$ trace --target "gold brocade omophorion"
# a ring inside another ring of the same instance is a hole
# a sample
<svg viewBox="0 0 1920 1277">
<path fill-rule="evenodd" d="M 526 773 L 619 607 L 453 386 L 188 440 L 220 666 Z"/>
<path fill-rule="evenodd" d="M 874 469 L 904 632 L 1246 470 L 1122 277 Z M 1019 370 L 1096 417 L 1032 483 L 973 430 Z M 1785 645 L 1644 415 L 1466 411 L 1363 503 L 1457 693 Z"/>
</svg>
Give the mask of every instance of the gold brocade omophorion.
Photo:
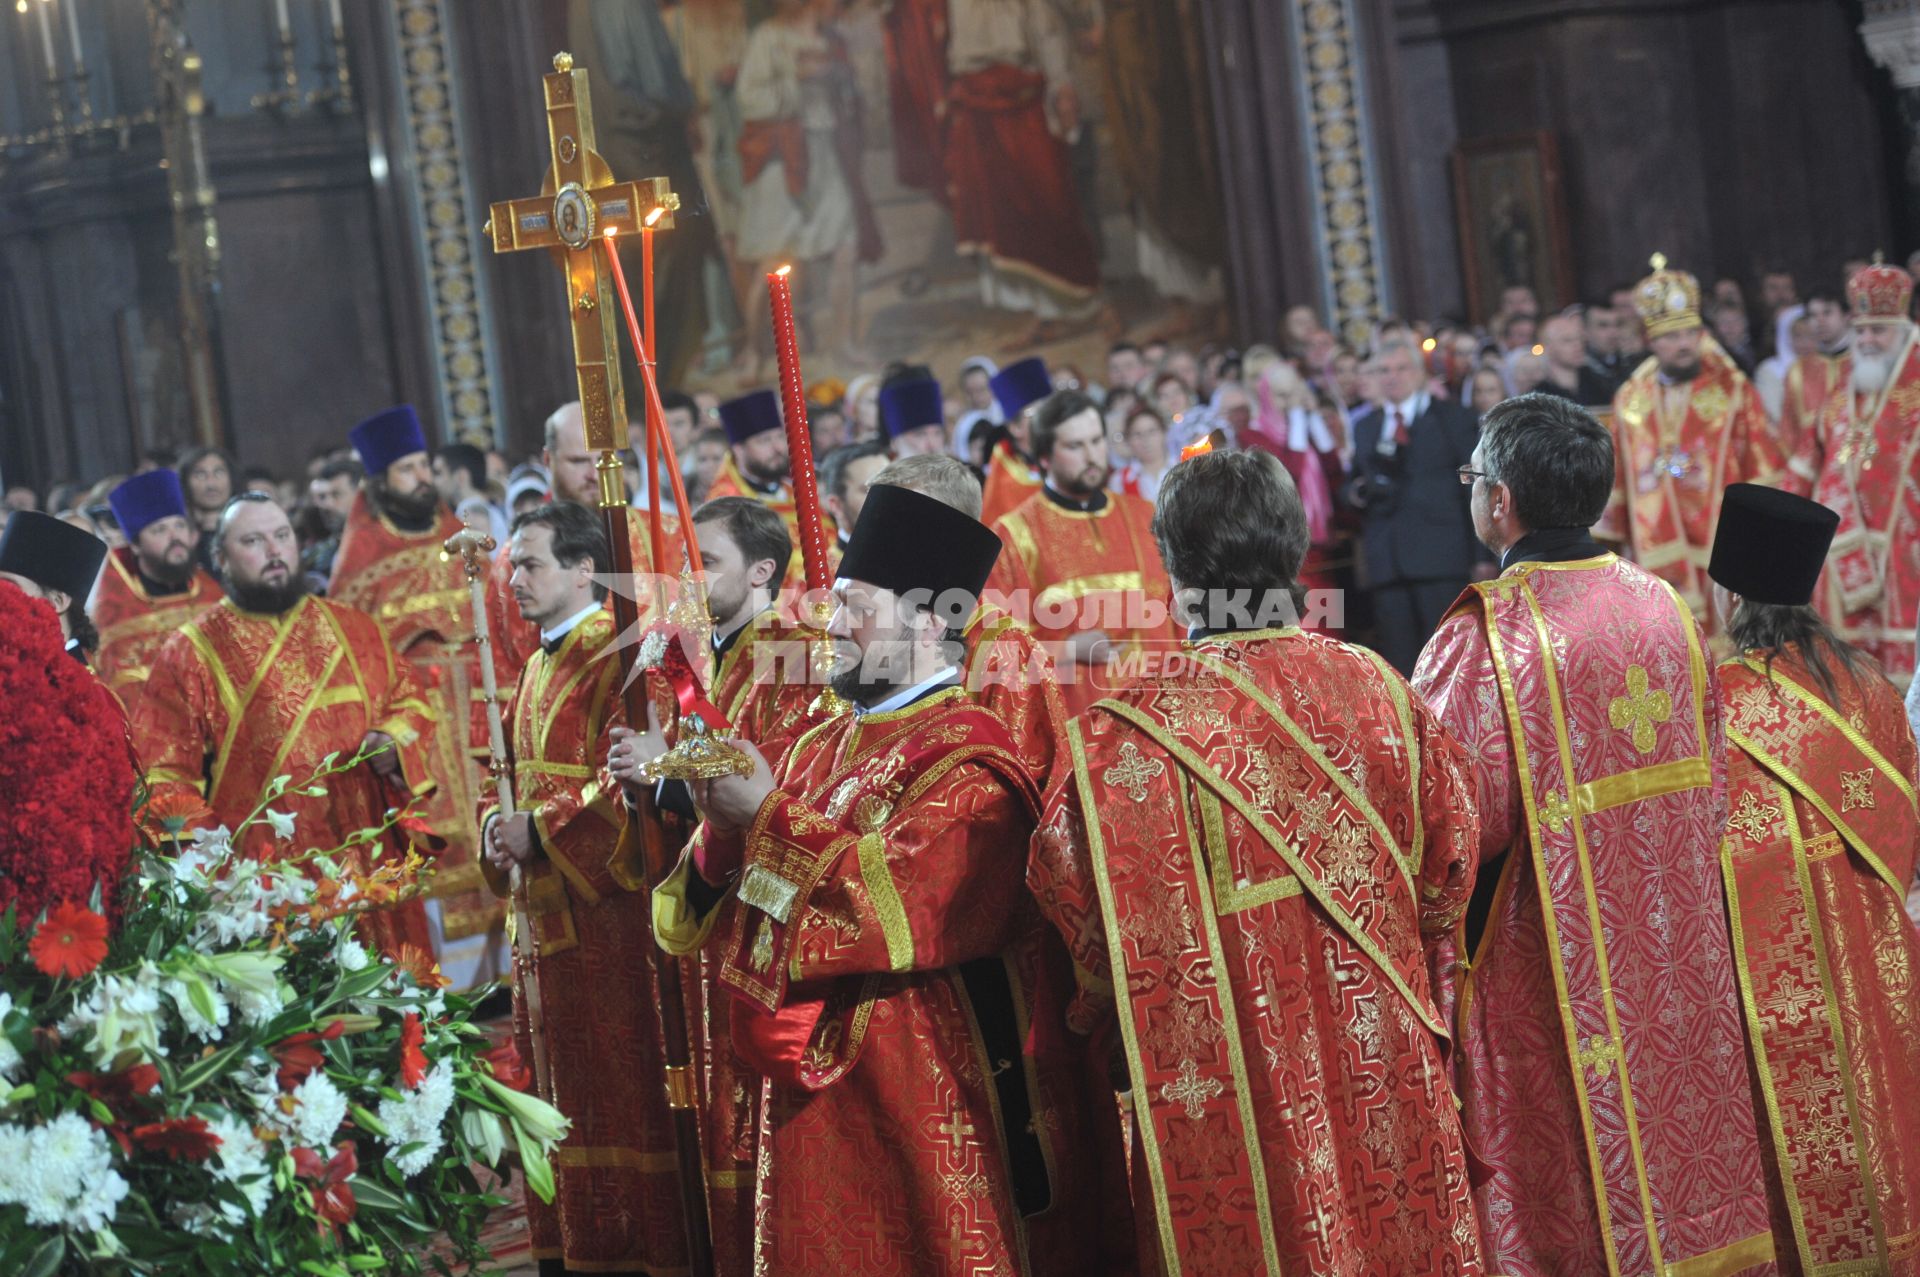
<svg viewBox="0 0 1920 1277">
<path fill-rule="evenodd" d="M 482 934 L 503 924 L 502 905 L 487 892 L 480 876 L 478 834 L 472 815 L 485 792 L 489 751 L 487 706 L 469 593 L 461 563 L 442 551 L 446 539 L 462 530 L 461 520 L 443 507 L 431 528 L 416 533 L 405 531 L 375 510 L 364 491 L 355 496 L 332 568 L 328 596 L 375 617 L 398 653 L 413 666 L 417 682 L 432 701 L 441 727 L 428 763 L 437 788 L 420 813 L 446 844 L 437 859 L 428 893 L 440 901 L 443 934 L 451 941 Z M 496 661 L 496 675 L 503 699 L 514 676 Z"/>
<path fill-rule="evenodd" d="M 563 1260 L 574 1271 L 667 1274 L 686 1271 L 687 1259 L 655 995 L 644 873 L 636 848 L 622 841 L 617 786 L 603 770 L 613 726 L 625 724 L 619 693 L 620 667 L 608 649 L 615 633 L 611 615 L 601 609 L 572 629 L 552 654 L 537 649 L 521 675 L 511 706 L 510 743 L 517 805 L 532 815 L 540 849 L 521 874 L 532 931 L 532 959 L 524 942 L 515 948 L 515 1033 L 524 1059 L 534 1059 L 524 987 L 538 980 L 551 1101 L 574 1125 L 553 1159 L 558 1192 L 551 1207 L 527 1194 L 534 1257 Z M 490 803 L 480 813 L 483 823 L 495 810 Z"/>
<path fill-rule="evenodd" d="M 96 674 L 121 698 L 131 714 L 145 694 L 144 687 L 159 651 L 168 639 L 191 619 L 222 600 L 223 592 L 211 575 L 196 567 L 185 588 L 174 594 L 153 595 L 143 586 L 131 548 L 122 546 L 110 552 L 87 611 L 101 637 L 92 658 Z"/>
<path fill-rule="evenodd" d="M 399 658 L 373 618 L 335 601 L 308 596 L 281 615 L 246 613 L 227 600 L 201 613 L 163 646 L 131 723 L 133 739 L 155 795 L 186 790 L 203 796 L 212 813 L 207 825 L 236 829 L 261 804 L 274 777 L 286 775 L 301 783 L 331 754 L 351 759 L 369 732 L 383 732 L 394 740 L 402 779 L 385 782 L 366 765 L 323 779 L 318 795 L 293 787 L 272 802 L 273 809 L 295 818 L 293 839 L 282 842 L 264 819 L 246 829 L 239 844 L 248 854 L 269 859 L 280 851 L 334 850 L 359 831 L 384 825 L 389 810 L 431 793 L 434 785 L 428 761 L 437 724 L 408 663 Z M 430 942 L 424 908 L 417 899 L 367 917 L 368 932 L 390 953 L 404 942 L 428 951 Z M 404 839 L 394 836 L 344 854 L 364 872 L 372 855 L 401 850 Z"/>
<path fill-rule="evenodd" d="M 1750 1043 L 1764 1101 L 1764 1128 L 1775 1200 L 1775 1241 L 1789 1272 L 1920 1275 L 1920 941 L 1902 908 L 1920 840 L 1914 797 L 1915 745 L 1901 700 L 1884 680 L 1869 672 L 1857 681 L 1839 671 L 1839 700 L 1828 700 L 1796 648 L 1770 663 L 1750 655 L 1721 666 L 1728 720 L 1730 817 L 1722 854 Z"/>
<path fill-rule="evenodd" d="M 1446 934 L 1469 902 L 1478 830 L 1458 748 L 1378 656 L 1293 629 L 1215 635 L 1188 646 L 1191 674 L 1139 684 L 1075 721 L 1069 732 L 1072 776 L 1051 793 L 1029 880 L 1044 911 L 1067 939 L 1082 984 L 1074 1027 L 1099 1034 L 1116 1004 L 1136 1117 L 1134 1195 L 1165 1273 L 1304 1276 L 1483 1273 L 1464 1144 L 1447 1079 L 1444 1020 L 1430 984 L 1426 944 Z"/>
</svg>

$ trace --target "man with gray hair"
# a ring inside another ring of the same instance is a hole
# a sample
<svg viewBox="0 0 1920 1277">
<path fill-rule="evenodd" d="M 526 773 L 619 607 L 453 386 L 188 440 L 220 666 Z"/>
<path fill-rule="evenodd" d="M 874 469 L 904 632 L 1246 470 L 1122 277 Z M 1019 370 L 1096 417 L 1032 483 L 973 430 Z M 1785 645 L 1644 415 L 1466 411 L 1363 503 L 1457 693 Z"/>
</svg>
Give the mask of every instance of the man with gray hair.
<svg viewBox="0 0 1920 1277">
<path fill-rule="evenodd" d="M 1474 1194 L 1490 1273 L 1748 1270 L 1773 1257 L 1767 1203 L 1719 865 L 1727 817 L 1719 687 L 1690 607 L 1667 582 L 1595 544 L 1588 531 L 1608 501 L 1616 466 L 1609 432 L 1567 399 L 1535 393 L 1502 401 L 1482 418 L 1479 443 L 1461 472 L 1479 539 L 1500 557 L 1501 575 L 1464 592 L 1421 655 L 1412 683 L 1473 759 L 1480 818 L 1478 883 L 1452 950 L 1439 956 L 1467 1138 L 1490 1169 Z"/>
<path fill-rule="evenodd" d="M 1916 619 L 1920 614 L 1920 566 L 1906 549 L 1920 534 L 1920 504 L 1911 493 L 1920 435 L 1920 342 L 1909 314 L 1913 283 L 1905 269 L 1873 264 L 1857 273 L 1847 286 L 1854 327 L 1853 345 L 1840 359 L 1833 386 L 1798 445 L 1783 488 L 1825 504 L 1841 517 L 1813 604 L 1841 638 L 1875 656 L 1888 678 L 1904 691 L 1914 679 Z"/>
</svg>

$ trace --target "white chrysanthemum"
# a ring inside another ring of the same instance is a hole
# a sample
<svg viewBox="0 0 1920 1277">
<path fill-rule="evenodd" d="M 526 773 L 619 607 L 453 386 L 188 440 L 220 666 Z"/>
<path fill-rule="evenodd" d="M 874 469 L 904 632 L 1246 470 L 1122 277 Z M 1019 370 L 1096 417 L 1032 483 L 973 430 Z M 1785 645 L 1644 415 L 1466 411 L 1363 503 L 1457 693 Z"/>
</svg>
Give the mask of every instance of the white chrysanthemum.
<svg viewBox="0 0 1920 1277">
<path fill-rule="evenodd" d="M 22 1062 L 22 1057 L 9 1039 L 0 1034 L 0 1080 L 14 1081 Z M 13 1003 L 10 995 L 0 991 L 0 1027 L 4 1027 L 4 1021 L 13 1008 Z"/>
<path fill-rule="evenodd" d="M 369 955 L 363 945 L 355 939 L 349 930 L 342 930 L 335 952 L 336 961 L 344 971 L 355 972 L 364 969 L 370 961 Z"/>
<path fill-rule="evenodd" d="M 29 1155 L 33 1133 L 30 1128 L 0 1122 L 0 1205 L 23 1204 L 29 1191 L 31 1162 Z"/>
<path fill-rule="evenodd" d="M 258 1028 L 273 1020 L 284 1008 L 281 991 L 277 989 L 272 992 L 264 994 L 246 990 L 235 990 L 232 995 L 233 1002 L 239 1011 L 242 1023 L 251 1028 Z"/>
<path fill-rule="evenodd" d="M 211 1168 L 217 1179 L 238 1185 L 256 1217 L 266 1212 L 272 1188 L 271 1169 L 264 1144 L 247 1124 L 224 1114 L 208 1120 L 209 1130 L 221 1140 Z M 235 1223 L 243 1223 L 245 1218 L 233 1219 L 237 1211 L 230 1204 L 222 1203 L 222 1211 Z"/>
<path fill-rule="evenodd" d="M 112 1147 L 105 1135 L 76 1113 L 65 1113 L 33 1131 L 27 1143 L 22 1197 L 29 1225 L 44 1227 L 73 1227 L 92 1232 L 104 1226 L 129 1190 L 128 1182 L 112 1169 Z"/>
<path fill-rule="evenodd" d="M 219 1040 L 231 1017 L 230 1003 L 213 984 L 201 981 L 211 1000 L 215 1015 L 210 1021 L 193 1002 L 186 982 L 179 979 L 167 979 L 161 987 L 175 1005 L 189 1033 L 205 1041 L 211 1042 Z"/>
<path fill-rule="evenodd" d="M 393 1163 L 404 1176 L 410 1177 L 426 1169 L 444 1146 L 442 1127 L 453 1099 L 454 1077 L 452 1065 L 444 1061 L 432 1069 L 418 1087 L 398 1100 L 382 1100 L 378 1110 L 378 1118 L 388 1131 L 385 1142 L 397 1150 L 412 1143 L 418 1146 L 394 1157 Z"/>
<path fill-rule="evenodd" d="M 348 1100 L 322 1071 L 314 1070 L 291 1095 L 294 1105 L 290 1114 L 276 1109 L 279 1124 L 295 1145 L 321 1150 L 331 1147 L 334 1137 L 347 1116 Z"/>
</svg>

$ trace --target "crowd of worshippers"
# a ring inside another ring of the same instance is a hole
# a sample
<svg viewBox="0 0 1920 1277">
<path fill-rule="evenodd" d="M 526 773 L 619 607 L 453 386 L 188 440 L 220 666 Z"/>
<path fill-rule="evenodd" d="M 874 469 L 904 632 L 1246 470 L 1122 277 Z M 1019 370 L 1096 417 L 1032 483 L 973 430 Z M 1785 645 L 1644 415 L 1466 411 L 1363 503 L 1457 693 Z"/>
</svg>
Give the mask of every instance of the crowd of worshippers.
<svg viewBox="0 0 1920 1277">
<path fill-rule="evenodd" d="M 1637 370 L 1654 383 L 1724 382 L 1725 420 L 1693 423 L 1701 446 L 1656 439 L 1648 469 L 1670 470 L 1692 517 L 1679 520 L 1697 570 L 1711 494 L 1742 477 L 1777 484 L 1799 450 L 1801 491 L 1811 492 L 1822 459 L 1812 425 L 1854 344 L 1855 302 L 1848 285 L 1874 264 L 1849 260 L 1832 281 L 1804 285 L 1788 270 L 1764 270 L 1751 285 L 1721 277 L 1706 290 L 1679 270 L 1613 288 L 1606 297 L 1545 315 L 1532 288 L 1510 287 L 1485 325 L 1382 319 L 1359 348 L 1331 332 L 1309 305 L 1290 308 L 1277 341 L 1239 349 L 1156 340 L 1115 343 L 1098 373 L 1026 359 L 1002 369 L 986 357 L 968 359 L 944 382 L 927 365 L 895 364 L 881 372 L 809 387 L 808 429 L 831 515 L 850 524 L 867 478 L 889 457 L 949 452 L 990 478 L 997 453 L 1032 477 L 1043 463 L 1024 436 L 1023 414 L 1051 389 L 1081 391 L 1097 409 L 1105 435 L 1099 471 L 1108 490 L 1151 501 L 1180 452 L 1212 434 L 1226 446 L 1267 449 L 1286 461 L 1307 503 L 1314 543 L 1308 586 L 1339 588 L 1338 607 L 1319 613 L 1321 626 L 1382 651 L 1403 673 L 1462 585 L 1494 568 L 1465 523 L 1465 494 L 1448 491 L 1481 415 L 1501 399 L 1535 390 L 1567 397 L 1609 419 Z M 314 451 L 302 485 L 207 448 L 146 453 L 138 469 L 174 468 L 203 533 L 235 490 L 271 492 L 291 514 L 312 588 L 324 591 L 347 512 L 366 471 L 353 450 L 330 443 Z M 665 416 L 689 499 L 696 504 L 711 491 L 776 493 L 791 478 L 776 398 L 764 391 L 728 401 L 707 391 L 664 395 Z M 486 442 L 444 444 L 430 458 L 438 498 L 503 543 L 511 517 L 556 495 L 583 499 L 594 490 L 557 472 L 552 449 L 565 413 L 548 422 L 545 450 L 517 461 Z M 90 483 L 7 489 L 8 508 L 47 510 L 118 545 L 125 540 L 106 497 L 122 475 Z M 1599 534 L 1656 566 L 1674 550 L 1653 527 L 1636 543 L 1623 467 L 1620 499 Z M 1665 274 L 1689 294 L 1681 310 L 1695 334 L 1675 361 L 1661 360 L 1655 329 L 1668 323 Z M 633 500 L 642 500 L 644 424 L 632 423 L 625 474 Z M 1693 604 L 1704 603 L 1697 582 L 1661 569 Z M 1896 277 L 1920 270 L 1920 252 L 1905 269 L 1876 268 Z M 1732 456 L 1715 461 L 1720 438 L 1732 437 Z M 1911 660 L 1889 662 L 1902 684 Z M 1398 440 L 1421 441 L 1396 460 Z M 1010 507 L 988 505 L 989 521 Z"/>
<path fill-rule="evenodd" d="M 716 1272 L 1302 1273 L 1909 1272 L 1920 1266 L 1920 753 L 1902 694 L 1915 669 L 1920 361 L 1907 271 L 1865 262 L 1847 277 L 1835 340 L 1790 362 L 1777 416 L 1708 319 L 1710 292 L 1659 257 L 1634 287 L 1612 391 L 1508 394 L 1475 413 L 1479 352 L 1459 368 L 1443 332 L 1383 323 L 1351 396 L 1339 389 L 1333 340 L 1303 319 L 1288 348 L 1191 361 L 1195 386 L 1153 441 L 1122 431 L 1183 353 L 1116 348 L 1106 393 L 1036 359 L 968 367 L 961 414 L 924 368 L 875 381 L 876 428 L 850 388 L 841 437 L 814 438 L 835 583 L 825 623 L 781 601 L 800 564 L 788 435 L 771 391 L 721 401 L 710 455 L 699 401 L 674 400 L 668 427 L 694 444 L 691 506 L 707 587 L 701 686 L 654 661 L 645 723 L 628 716 L 605 582 L 615 558 L 577 403 L 550 417 L 536 482 L 497 509 L 486 455 L 436 453 L 408 407 L 355 426 L 329 570 L 309 563 L 296 494 L 240 491 L 217 453 L 125 478 L 104 495 L 126 543 L 113 548 L 77 520 L 16 511 L 0 535 L 0 579 L 53 607 L 73 648 L 122 697 L 150 791 L 204 798 L 211 823 L 236 823 L 277 771 L 336 752 L 368 758 L 317 796 L 288 795 L 302 837 L 338 843 L 406 804 L 441 838 L 433 897 L 379 912 L 369 943 L 432 948 L 458 987 L 511 981 L 516 1041 L 575 1130 L 557 1160 L 555 1201 L 526 1200 L 542 1273 L 685 1268 L 669 1102 L 697 1108 Z M 722 720 L 743 769 L 680 782 L 648 770 L 689 740 L 688 705 Z M 484 587 L 485 646 L 447 535 L 506 523 Z M 691 1073 L 668 1067 L 654 981 L 673 979 L 689 1001 Z M 516 797 L 508 810 L 489 785 L 486 662 L 493 663 Z M 678 571 L 635 513 L 626 525 L 636 570 Z M 835 663 L 758 659 L 822 637 Z M 528 914 L 510 959 L 500 943 L 507 897 Z"/>
</svg>

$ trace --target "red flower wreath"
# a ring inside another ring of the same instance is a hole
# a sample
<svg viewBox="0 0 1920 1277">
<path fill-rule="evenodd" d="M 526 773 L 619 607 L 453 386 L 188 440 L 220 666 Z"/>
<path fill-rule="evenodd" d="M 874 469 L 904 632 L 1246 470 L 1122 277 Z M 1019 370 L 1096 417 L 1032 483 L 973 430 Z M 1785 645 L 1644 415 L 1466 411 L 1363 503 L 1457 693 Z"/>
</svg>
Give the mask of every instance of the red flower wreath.
<svg viewBox="0 0 1920 1277">
<path fill-rule="evenodd" d="M 66 652 L 58 620 L 49 606 L 0 581 L 0 704 L 7 707 L 0 719 L 0 821 L 0 911 L 14 904 L 21 924 L 29 927 L 44 907 L 63 901 L 85 904 L 98 883 L 110 919 L 117 916 L 117 885 L 127 866 L 134 837 L 131 812 L 134 769 L 123 708 L 93 674 Z"/>
</svg>

